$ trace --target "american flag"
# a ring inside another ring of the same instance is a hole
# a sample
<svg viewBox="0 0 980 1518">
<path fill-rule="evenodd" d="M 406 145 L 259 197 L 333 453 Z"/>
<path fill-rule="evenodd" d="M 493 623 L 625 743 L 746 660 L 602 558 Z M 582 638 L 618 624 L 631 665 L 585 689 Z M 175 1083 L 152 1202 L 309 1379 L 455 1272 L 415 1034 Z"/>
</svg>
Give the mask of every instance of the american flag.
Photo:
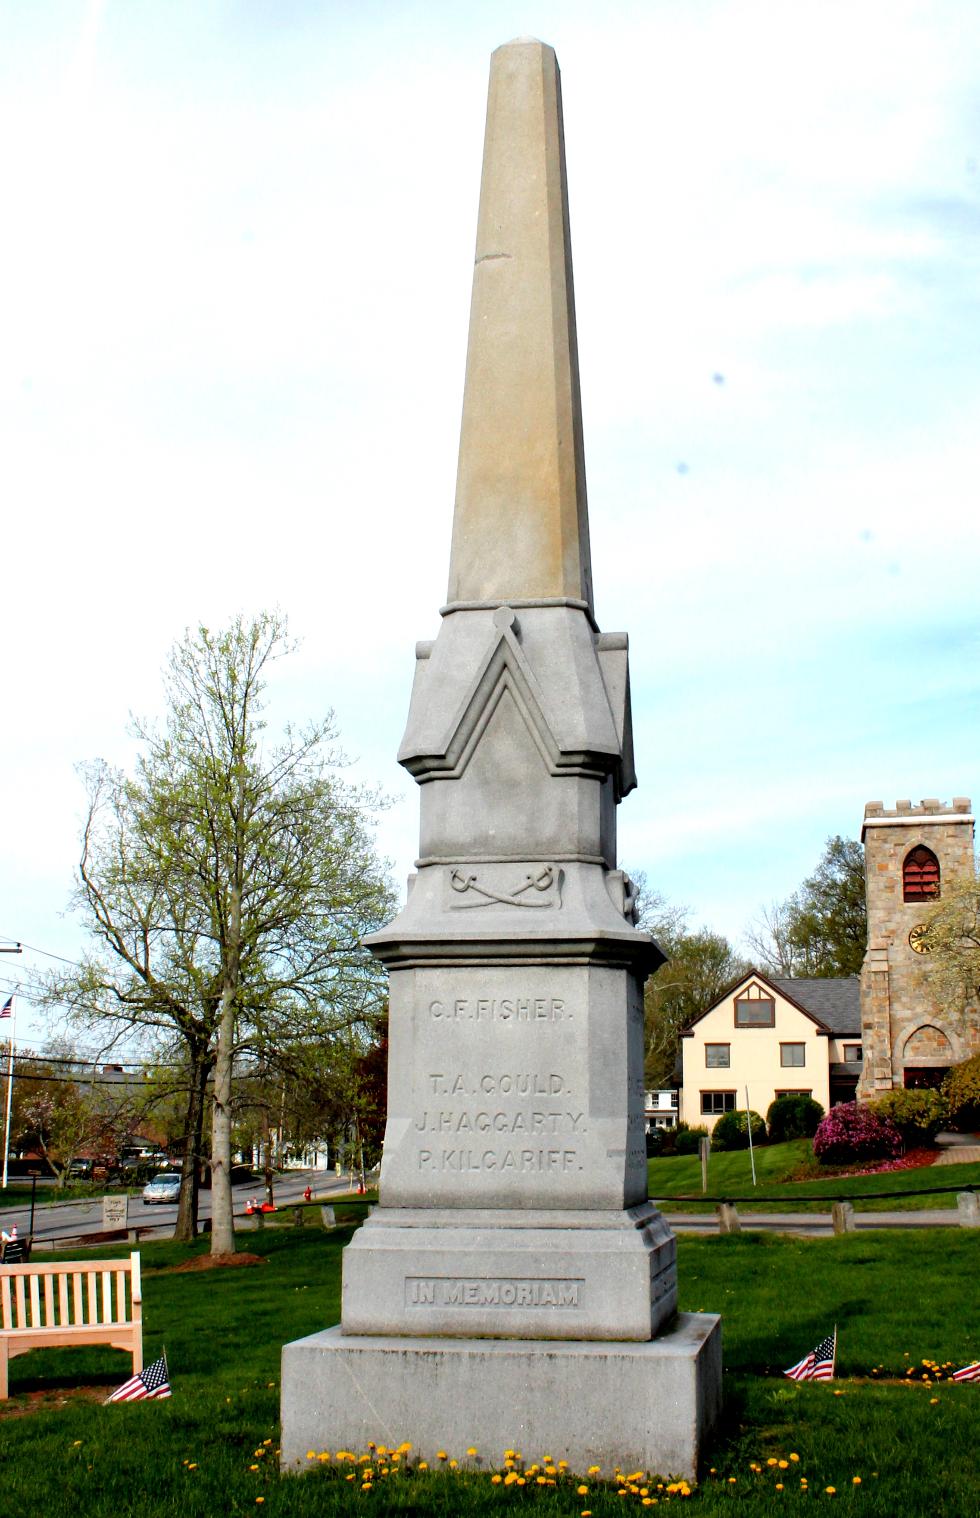
<svg viewBox="0 0 980 1518">
<path fill-rule="evenodd" d="M 784 1372 L 785 1376 L 798 1381 L 807 1380 L 833 1380 L 836 1354 L 836 1327 L 834 1332 L 819 1342 L 817 1346 L 792 1367 Z"/>
<path fill-rule="evenodd" d="M 11 1017 L 13 1008 L 13 997 L 11 994 L 0 1009 L 0 1019 Z"/>
<path fill-rule="evenodd" d="M 980 1361 L 968 1365 L 958 1370 L 953 1372 L 951 1379 L 957 1382 L 980 1382 Z"/>
<path fill-rule="evenodd" d="M 171 1396 L 166 1356 L 165 1354 L 114 1391 L 106 1400 L 106 1405 L 111 1402 L 147 1399 L 166 1398 Z"/>
</svg>

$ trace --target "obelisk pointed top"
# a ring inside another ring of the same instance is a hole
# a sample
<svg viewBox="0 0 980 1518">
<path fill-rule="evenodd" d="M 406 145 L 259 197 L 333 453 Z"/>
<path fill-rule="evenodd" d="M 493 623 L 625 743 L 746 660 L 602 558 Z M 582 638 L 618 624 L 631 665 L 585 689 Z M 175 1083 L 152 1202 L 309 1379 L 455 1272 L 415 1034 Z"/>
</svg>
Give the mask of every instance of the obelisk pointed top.
<svg viewBox="0 0 980 1518">
<path fill-rule="evenodd" d="M 500 47 L 492 55 L 449 584 L 449 605 L 522 600 L 575 600 L 592 609 L 591 572 L 559 73 L 553 48 L 534 39 L 520 39 Z"/>
</svg>

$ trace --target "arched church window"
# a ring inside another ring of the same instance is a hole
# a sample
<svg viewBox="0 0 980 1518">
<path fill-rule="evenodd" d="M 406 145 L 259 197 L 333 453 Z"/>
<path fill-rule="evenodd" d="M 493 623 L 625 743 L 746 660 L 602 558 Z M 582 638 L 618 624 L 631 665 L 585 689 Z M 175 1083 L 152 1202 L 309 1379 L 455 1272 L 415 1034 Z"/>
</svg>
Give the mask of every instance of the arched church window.
<svg viewBox="0 0 980 1518">
<path fill-rule="evenodd" d="M 912 849 L 906 857 L 903 866 L 903 897 L 906 902 L 936 899 L 940 894 L 940 871 L 938 859 L 932 851 L 925 846 L 919 845 Z"/>
</svg>

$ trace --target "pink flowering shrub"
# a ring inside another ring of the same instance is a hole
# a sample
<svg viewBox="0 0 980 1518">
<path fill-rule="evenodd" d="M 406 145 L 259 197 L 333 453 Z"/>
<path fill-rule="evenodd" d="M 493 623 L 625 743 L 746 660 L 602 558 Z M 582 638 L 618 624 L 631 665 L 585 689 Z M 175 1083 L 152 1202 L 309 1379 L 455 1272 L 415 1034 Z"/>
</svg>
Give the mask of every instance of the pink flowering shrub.
<svg viewBox="0 0 980 1518">
<path fill-rule="evenodd" d="M 903 1146 L 901 1134 L 894 1124 L 865 1106 L 853 1102 L 834 1106 L 821 1121 L 814 1136 L 813 1153 L 822 1164 L 840 1164 L 864 1159 L 897 1158 L 901 1155 Z"/>
</svg>

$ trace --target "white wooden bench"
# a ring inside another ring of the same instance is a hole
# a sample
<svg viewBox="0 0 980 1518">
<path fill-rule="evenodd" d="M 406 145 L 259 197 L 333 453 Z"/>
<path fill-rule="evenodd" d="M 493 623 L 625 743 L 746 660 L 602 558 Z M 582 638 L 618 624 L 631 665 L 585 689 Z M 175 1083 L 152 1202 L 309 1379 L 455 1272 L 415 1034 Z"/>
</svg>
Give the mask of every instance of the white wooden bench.
<svg viewBox="0 0 980 1518">
<path fill-rule="evenodd" d="M 55 1262 L 0 1266 L 0 1401 L 8 1396 L 8 1360 L 37 1348 L 103 1344 L 131 1352 L 134 1376 L 142 1370 L 142 1309 L 139 1252 L 133 1252 L 128 1260 Z"/>
</svg>

